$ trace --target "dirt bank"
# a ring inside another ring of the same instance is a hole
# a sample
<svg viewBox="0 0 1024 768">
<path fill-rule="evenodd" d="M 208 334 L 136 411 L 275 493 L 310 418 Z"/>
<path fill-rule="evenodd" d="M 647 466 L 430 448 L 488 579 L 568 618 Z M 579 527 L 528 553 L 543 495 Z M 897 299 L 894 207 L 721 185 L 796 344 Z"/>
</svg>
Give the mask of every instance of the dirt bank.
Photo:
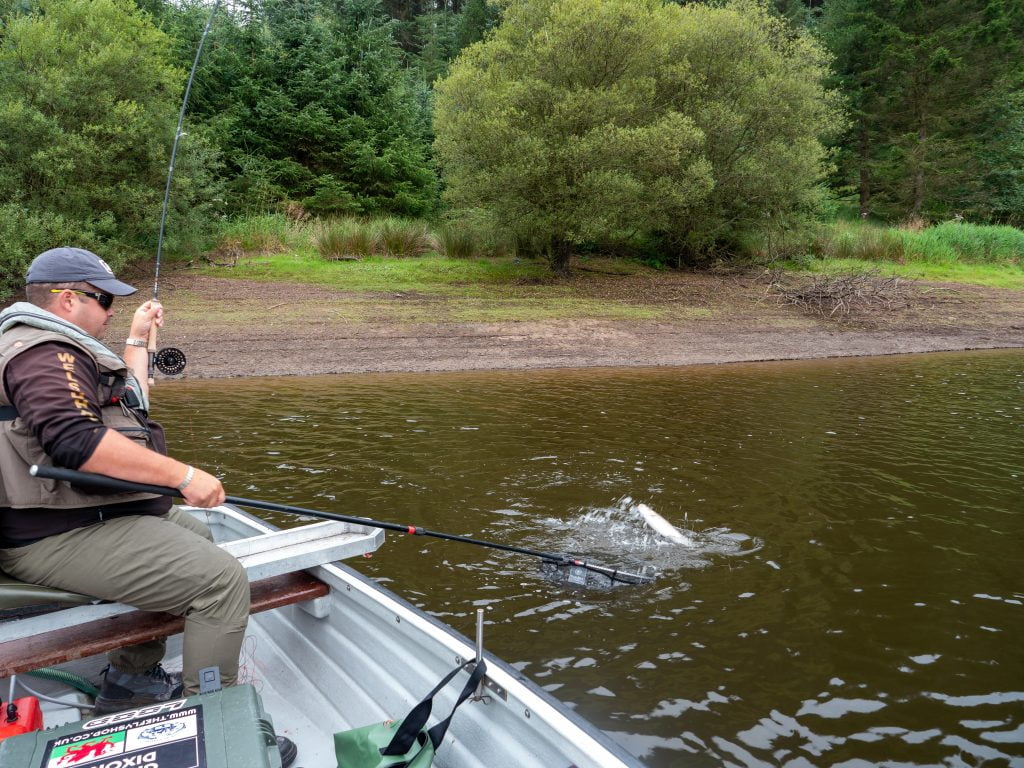
<svg viewBox="0 0 1024 768">
<path fill-rule="evenodd" d="M 960 285 L 916 284 L 906 305 L 826 318 L 792 306 L 780 306 L 757 275 L 672 274 L 615 276 L 577 273 L 567 282 L 572 295 L 608 305 L 647 308 L 652 319 L 615 319 L 591 317 L 533 322 L 451 322 L 459 297 L 380 293 L 370 296 L 321 287 L 201 276 L 184 269 L 170 270 L 161 276 L 161 299 L 168 308 L 168 322 L 159 343 L 180 348 L 188 355 L 187 378 L 373 372 L 449 371 L 604 366 L 657 366 L 872 355 L 1024 346 L 1024 292 Z M 127 317 L 122 315 L 108 338 L 120 339 Z"/>
</svg>

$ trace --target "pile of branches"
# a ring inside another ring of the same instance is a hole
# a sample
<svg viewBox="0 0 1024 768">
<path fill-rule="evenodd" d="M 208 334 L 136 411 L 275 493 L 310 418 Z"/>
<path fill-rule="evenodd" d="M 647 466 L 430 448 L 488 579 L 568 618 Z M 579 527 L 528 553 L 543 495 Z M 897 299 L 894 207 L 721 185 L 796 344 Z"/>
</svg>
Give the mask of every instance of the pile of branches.
<svg viewBox="0 0 1024 768">
<path fill-rule="evenodd" d="M 909 306 L 913 297 L 913 281 L 898 277 L 882 277 L 875 271 L 846 275 L 816 275 L 794 279 L 781 270 L 768 270 L 763 277 L 767 284 L 765 295 L 774 297 L 779 305 L 797 307 L 824 317 L 845 316 L 855 312 L 864 312 L 878 309 L 891 310 Z"/>
</svg>

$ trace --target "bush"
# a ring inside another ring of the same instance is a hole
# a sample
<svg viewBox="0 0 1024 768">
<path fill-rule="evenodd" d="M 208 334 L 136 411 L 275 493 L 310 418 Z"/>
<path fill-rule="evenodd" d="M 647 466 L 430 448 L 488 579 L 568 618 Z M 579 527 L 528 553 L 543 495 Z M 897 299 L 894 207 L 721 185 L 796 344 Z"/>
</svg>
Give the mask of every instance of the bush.
<svg viewBox="0 0 1024 768">
<path fill-rule="evenodd" d="M 485 40 L 467 48 L 438 85 L 435 115 L 436 153 L 446 181 L 446 198 L 456 209 L 483 208 L 521 243 L 547 254 L 555 268 L 567 267 L 570 248 L 632 230 L 655 234 L 681 258 L 729 239 L 736 232 L 784 223 L 817 205 L 827 157 L 818 136 L 840 126 L 835 96 L 820 85 L 827 70 L 825 55 L 808 37 L 795 35 L 760 2 L 737 0 L 723 7 L 663 3 L 658 0 L 510 0 L 499 28 Z"/>
<path fill-rule="evenodd" d="M 170 64 L 170 40 L 129 0 L 40 0 L 2 20 L 0 51 L 0 200 L 22 208 L 26 230 L 7 241 L 11 229 L 8 223 L 2 249 L 36 253 L 59 244 L 84 245 L 100 252 L 109 261 L 139 248 L 154 249 L 162 194 L 184 75 Z M 209 163 L 214 160 L 199 131 L 183 144 L 174 189 L 176 234 L 198 231 L 194 224 L 205 211 L 194 202 L 210 194 Z"/>
<path fill-rule="evenodd" d="M 114 270 L 119 266 L 120 258 L 110 258 L 103 247 L 102 240 L 93 233 L 83 229 L 74 221 L 54 212 L 35 212 L 18 203 L 0 204 L 0 301 L 7 301 L 18 295 L 22 290 L 28 266 L 34 257 L 43 251 L 61 245 L 73 245 L 100 252 Z"/>
</svg>

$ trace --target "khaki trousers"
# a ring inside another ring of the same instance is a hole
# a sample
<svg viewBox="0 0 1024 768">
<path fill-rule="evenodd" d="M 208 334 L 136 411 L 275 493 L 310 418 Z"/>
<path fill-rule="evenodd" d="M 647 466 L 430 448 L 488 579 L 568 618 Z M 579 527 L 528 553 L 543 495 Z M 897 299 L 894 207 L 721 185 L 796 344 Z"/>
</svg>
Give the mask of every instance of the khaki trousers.
<svg viewBox="0 0 1024 768">
<path fill-rule="evenodd" d="M 213 544 L 208 527 L 174 507 L 164 516 L 125 516 L 53 536 L 24 547 L 0 550 L 0 568 L 21 580 L 124 603 L 146 611 L 165 611 L 185 618 L 183 653 L 183 680 L 185 695 L 198 693 L 198 669 L 218 665 L 224 687 L 237 682 L 238 658 L 248 619 L 250 596 L 247 576 L 237 560 Z M 163 639 L 110 652 L 109 661 L 118 669 L 135 675 L 147 671 L 162 659 L 166 645 Z"/>
</svg>

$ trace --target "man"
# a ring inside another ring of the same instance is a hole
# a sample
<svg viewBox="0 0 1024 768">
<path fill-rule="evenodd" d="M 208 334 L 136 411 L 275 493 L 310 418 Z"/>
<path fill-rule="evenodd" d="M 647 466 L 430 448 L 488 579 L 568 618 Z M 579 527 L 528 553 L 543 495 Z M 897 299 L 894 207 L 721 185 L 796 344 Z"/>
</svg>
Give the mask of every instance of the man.
<svg viewBox="0 0 1024 768">
<path fill-rule="evenodd" d="M 159 665 L 164 653 L 163 640 L 113 651 L 96 704 L 100 714 L 199 692 L 199 669 L 218 666 L 223 686 L 236 683 L 239 653 L 248 619 L 249 585 L 239 562 L 213 544 L 206 526 L 174 508 L 169 497 L 92 491 L 68 484 L 29 477 L 28 468 L 33 463 L 58 465 L 148 484 L 178 488 L 189 505 L 208 508 L 223 503 L 225 494 L 218 478 L 166 456 L 162 427 L 148 419 L 147 338 L 151 327 L 163 325 L 163 309 L 156 301 L 146 301 L 135 312 L 121 358 L 100 343 L 113 316 L 115 298 L 134 294 L 137 289 L 120 281 L 99 257 L 84 249 L 61 247 L 44 252 L 29 265 L 25 301 L 0 312 L 0 568 L 18 579 L 185 617 L 182 684 L 170 677 Z"/>
</svg>

